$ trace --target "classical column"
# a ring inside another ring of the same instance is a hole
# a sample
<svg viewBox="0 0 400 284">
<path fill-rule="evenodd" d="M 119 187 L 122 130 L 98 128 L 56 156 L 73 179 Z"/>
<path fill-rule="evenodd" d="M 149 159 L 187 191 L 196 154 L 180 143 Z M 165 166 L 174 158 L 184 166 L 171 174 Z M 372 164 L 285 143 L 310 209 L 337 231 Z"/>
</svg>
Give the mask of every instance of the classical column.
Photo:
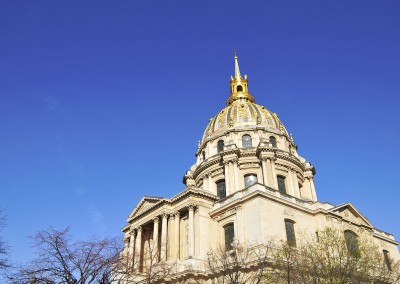
<svg viewBox="0 0 400 284">
<path fill-rule="evenodd" d="M 317 201 L 317 197 L 314 183 L 312 176 L 309 180 L 310 182 L 311 192 L 312 196 L 312 200 L 315 202 Z"/>
<path fill-rule="evenodd" d="M 141 254 L 142 254 L 141 250 L 142 246 L 142 228 L 140 225 L 137 229 L 137 232 L 135 242 L 136 240 L 135 249 L 135 257 L 134 266 L 140 268 L 141 264 Z"/>
<path fill-rule="evenodd" d="M 294 193 L 297 198 L 300 198 L 300 192 L 298 180 L 297 176 L 297 172 L 296 171 L 292 171 L 292 173 L 293 179 L 292 177 L 293 187 Z"/>
<path fill-rule="evenodd" d="M 175 214 L 175 221 L 174 228 L 175 226 L 174 237 L 174 258 L 179 259 L 180 255 L 180 214 L 181 213 L 177 212 Z"/>
<path fill-rule="evenodd" d="M 158 243 L 158 231 L 159 219 L 157 216 L 153 221 L 153 245 L 151 249 L 152 256 L 153 260 L 151 261 L 154 263 L 158 262 L 158 250 L 159 252 Z"/>
<path fill-rule="evenodd" d="M 211 172 L 210 174 L 209 172 L 207 176 L 208 180 L 207 178 L 208 183 L 208 187 L 207 190 L 212 193 L 216 194 L 217 193 L 213 191 L 212 176 Z"/>
<path fill-rule="evenodd" d="M 130 256 L 130 243 L 131 237 L 127 238 L 129 237 L 125 237 L 124 240 L 124 258 L 125 256 L 127 260 Z"/>
<path fill-rule="evenodd" d="M 234 188 L 232 192 L 230 193 L 237 192 L 239 189 L 239 177 L 238 166 L 238 162 L 237 160 L 233 160 L 232 162 L 233 172 Z"/>
<path fill-rule="evenodd" d="M 161 240 L 161 260 L 166 260 L 167 242 L 167 226 L 168 216 L 167 214 L 163 214 L 162 217 L 162 223 Z"/>
<path fill-rule="evenodd" d="M 195 246 L 194 241 L 195 241 L 194 236 L 194 207 L 195 206 L 191 205 L 189 207 L 189 250 L 188 254 L 189 256 L 193 256 L 194 254 L 194 250 Z"/>
<path fill-rule="evenodd" d="M 129 260 L 135 261 L 134 260 L 135 256 L 134 255 L 135 239 L 135 231 L 132 227 L 131 230 L 130 235 L 129 252 Z"/>
<path fill-rule="evenodd" d="M 233 181 L 231 180 L 230 175 L 230 161 L 226 161 L 225 160 L 224 165 L 225 183 L 226 195 L 229 195 L 231 190 L 231 185 Z"/>
<path fill-rule="evenodd" d="M 290 194 L 291 196 L 295 196 L 294 186 L 293 179 L 292 170 L 290 169 L 288 169 L 288 176 L 287 174 L 289 184 Z"/>
<path fill-rule="evenodd" d="M 171 260 L 169 259 L 174 259 L 174 253 L 175 255 L 174 248 L 175 244 L 174 235 L 174 230 L 171 230 L 174 228 L 175 224 L 175 215 L 171 213 L 168 218 L 167 233 L 167 248 L 166 246 L 167 251 L 166 255 L 166 259 Z"/>
<path fill-rule="evenodd" d="M 261 160 L 262 171 L 263 183 L 266 186 L 270 186 L 268 177 L 267 164 L 267 159 L 263 158 Z"/>
<path fill-rule="evenodd" d="M 272 182 L 273 188 L 278 189 L 278 185 L 276 171 L 275 159 L 271 159 L 271 166 L 272 176 L 273 184 Z"/>
</svg>

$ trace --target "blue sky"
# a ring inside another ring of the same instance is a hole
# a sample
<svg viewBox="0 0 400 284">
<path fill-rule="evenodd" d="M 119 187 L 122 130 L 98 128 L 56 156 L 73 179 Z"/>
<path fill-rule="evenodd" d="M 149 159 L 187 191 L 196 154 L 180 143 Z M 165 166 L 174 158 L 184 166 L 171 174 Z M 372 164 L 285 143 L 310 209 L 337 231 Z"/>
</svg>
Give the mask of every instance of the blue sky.
<svg viewBox="0 0 400 284">
<path fill-rule="evenodd" d="M 93 235 L 122 237 L 120 230 L 130 212 L 144 195 L 171 197 L 183 189 L 182 176 L 195 160 L 194 154 L 208 121 L 224 106 L 229 93 L 229 77 L 233 72 L 233 49 L 237 49 L 242 73 L 248 73 L 250 90 L 258 103 L 277 113 L 299 146 L 299 153 L 316 166 L 316 193 L 320 200 L 338 204 L 350 201 L 378 228 L 393 233 L 400 240 L 399 207 L 400 71 L 400 1 L 196 1 L 24 1 L 2 1 L 0 7 L 0 206 L 6 210 L 9 226 L 1 233 L 11 246 L 11 258 L 16 261 L 25 261 L 33 256 L 28 236 L 51 225 L 57 228 L 71 227 L 72 234 L 80 240 Z"/>
</svg>

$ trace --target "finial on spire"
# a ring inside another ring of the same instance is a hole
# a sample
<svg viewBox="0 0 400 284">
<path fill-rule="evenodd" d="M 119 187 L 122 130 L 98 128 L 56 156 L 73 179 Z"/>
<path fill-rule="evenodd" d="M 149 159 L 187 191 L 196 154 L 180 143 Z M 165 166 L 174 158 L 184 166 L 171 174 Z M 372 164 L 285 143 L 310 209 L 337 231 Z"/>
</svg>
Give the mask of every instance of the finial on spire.
<svg viewBox="0 0 400 284">
<path fill-rule="evenodd" d="M 238 61 L 237 50 L 234 50 L 234 54 L 235 66 L 235 79 L 241 79 L 241 77 Z"/>
</svg>

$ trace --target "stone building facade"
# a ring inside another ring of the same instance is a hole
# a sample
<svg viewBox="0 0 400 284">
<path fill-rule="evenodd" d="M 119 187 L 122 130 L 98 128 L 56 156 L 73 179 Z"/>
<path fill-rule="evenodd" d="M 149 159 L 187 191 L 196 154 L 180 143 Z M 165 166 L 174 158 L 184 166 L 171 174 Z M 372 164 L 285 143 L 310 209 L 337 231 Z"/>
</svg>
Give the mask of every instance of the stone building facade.
<svg viewBox="0 0 400 284">
<path fill-rule="evenodd" d="M 186 189 L 171 198 L 145 196 L 128 217 L 127 224 L 123 229 L 126 253 L 137 258 L 135 262 L 141 267 L 146 267 L 151 252 L 145 251 L 152 242 L 156 249 L 156 261 L 170 261 L 193 266 L 200 265 L 207 257 L 208 252 L 222 246 L 229 249 L 233 241 L 241 243 L 260 243 L 272 237 L 284 240 L 298 238 L 304 231 L 314 233 L 328 226 L 356 234 L 360 232 L 368 232 L 384 254 L 390 255 L 393 259 L 399 259 L 398 243 L 392 235 L 377 229 L 349 202 L 337 206 L 318 200 L 314 183 L 315 169 L 312 164 L 298 154 L 295 142 L 275 113 L 256 103 L 254 98 L 249 92 L 247 75 L 241 76 L 237 56 L 235 56 L 235 75 L 230 78 L 231 93 L 224 108 L 211 119 L 198 146 L 196 163 L 187 171 L 183 178 Z"/>
</svg>

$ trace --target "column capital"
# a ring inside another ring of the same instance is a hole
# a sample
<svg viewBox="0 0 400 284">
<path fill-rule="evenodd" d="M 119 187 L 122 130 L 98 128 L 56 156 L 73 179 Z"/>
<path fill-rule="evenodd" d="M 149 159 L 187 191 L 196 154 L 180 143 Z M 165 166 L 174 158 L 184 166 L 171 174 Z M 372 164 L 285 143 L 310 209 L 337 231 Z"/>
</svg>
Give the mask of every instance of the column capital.
<svg viewBox="0 0 400 284">
<path fill-rule="evenodd" d="M 161 216 L 162 216 L 162 220 L 163 219 L 169 218 L 168 217 L 169 214 L 165 212 L 163 212 Z"/>
<path fill-rule="evenodd" d="M 153 217 L 153 222 L 156 223 L 160 222 L 159 221 L 159 217 L 155 217 L 154 219 Z"/>
<path fill-rule="evenodd" d="M 189 211 L 194 211 L 197 206 L 195 205 L 197 204 L 192 203 L 191 202 L 188 206 Z"/>
<path fill-rule="evenodd" d="M 175 214 L 171 213 L 170 212 L 169 217 L 171 220 L 175 219 Z"/>
<path fill-rule="evenodd" d="M 178 218 L 180 217 L 180 212 L 178 211 L 177 210 L 174 214 L 175 217 Z"/>
<path fill-rule="evenodd" d="M 141 227 L 143 226 L 139 226 L 136 228 L 137 232 L 141 232 L 143 228 Z"/>
</svg>

